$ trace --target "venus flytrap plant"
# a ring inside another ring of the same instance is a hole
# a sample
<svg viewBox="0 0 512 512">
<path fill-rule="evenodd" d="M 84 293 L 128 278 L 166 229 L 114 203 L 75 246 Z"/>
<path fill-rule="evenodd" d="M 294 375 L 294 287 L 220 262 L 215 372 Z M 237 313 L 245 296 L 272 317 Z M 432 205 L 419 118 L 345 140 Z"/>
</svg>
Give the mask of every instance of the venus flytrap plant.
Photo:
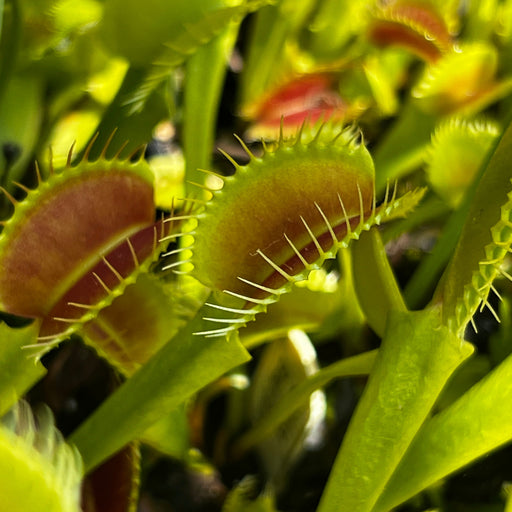
<svg viewBox="0 0 512 512">
<path fill-rule="evenodd" d="M 334 465 L 321 463 L 330 474 L 317 511 L 385 512 L 454 471 L 510 441 L 510 363 L 506 342 L 489 375 L 449 406 L 437 401 L 445 384 L 475 349 L 464 337 L 481 307 L 507 315 L 507 303 L 495 309 L 489 295 L 510 297 L 509 285 L 497 278 L 509 275 L 511 184 L 507 165 L 512 149 L 506 113 L 510 106 L 510 21 L 486 21 L 485 12 L 510 12 L 511 2 L 460 5 L 429 0 L 369 2 L 227 0 L 178 2 L 152 1 L 143 12 L 137 2 L 79 0 L 75 18 L 72 3 L 48 0 L 40 13 L 29 0 L 17 12 L 18 1 L 1 3 L 3 36 L 0 45 L 0 102 L 24 102 L 19 120 L 27 129 L 21 138 L 9 109 L 0 109 L 0 141 L 23 151 L 2 152 L 12 160 L 1 167 L 4 205 L 14 203 L 14 214 L 4 220 L 0 241 L 0 304 L 2 311 L 34 320 L 28 328 L 0 327 L 0 412 L 4 412 L 48 371 L 53 374 L 58 352 L 43 354 L 70 337 L 83 339 L 122 374 L 121 384 L 71 435 L 91 481 L 132 482 L 138 473 L 136 440 L 145 439 L 190 467 L 197 467 L 197 446 L 224 475 L 226 487 L 235 462 L 244 463 L 255 449 L 264 455 L 259 499 L 253 484 L 234 486 L 222 510 L 296 510 L 285 493 L 312 486 L 316 501 L 300 503 L 307 512 L 317 507 L 323 484 L 285 485 L 294 474 L 285 453 L 298 454 L 294 466 L 303 473 L 304 434 L 313 391 L 326 392 L 328 411 L 317 420 L 326 426 L 326 442 L 338 437 L 345 419 L 333 424 L 337 402 L 350 403 L 330 385 L 334 379 L 369 377 L 349 425 Z M 163 147 L 183 148 L 185 181 L 176 184 L 183 201 L 160 186 L 146 160 Z M 418 237 L 417 228 L 435 229 L 446 226 L 432 257 L 417 251 L 420 266 L 403 296 L 400 260 Z M 27 160 L 50 141 L 59 149 L 47 176 L 23 177 Z M 295 327 L 307 330 L 321 367 L 312 373 L 287 341 L 307 338 Z M 136 483 L 122 499 L 110 488 L 103 506 L 118 511 L 135 510 Z M 176 136 L 152 141 L 146 154 L 135 149 L 149 140 L 158 122 L 170 119 Z M 15 28 L 36 25 L 7 60 Z M 78 149 L 59 169 L 66 138 L 78 138 Z M 312 285 L 315 274 L 337 280 L 332 293 Z M 206 420 L 218 401 L 226 402 L 220 419 L 212 424 Z M 235 172 L 213 157 L 213 144 L 219 144 Z M 224 127 L 252 140 L 233 147 Z M 432 272 L 424 280 L 423 261 L 445 274 L 439 282 Z M 70 113 L 83 114 L 76 133 L 69 118 Z M 252 12 L 253 32 L 245 32 L 244 16 Z M 84 135 L 98 129 L 97 142 L 83 143 Z M 240 366 L 249 359 L 248 348 L 256 361 L 253 366 Z M 10 436 L 4 446 L 9 451 L 18 442 Z M 244 406 L 254 396 L 252 418 Z M 83 91 L 96 82 L 103 92 Z M 5 314 L 6 321 L 16 325 L 21 321 Z M 96 509 L 84 500 L 83 512 Z M 405 232 L 386 249 L 384 243 Z M 217 380 L 237 366 L 236 374 Z M 261 147 L 251 139 L 264 136 Z M 245 385 L 234 385 L 240 373 Z M 409 311 L 412 302 L 423 310 Z"/>
</svg>

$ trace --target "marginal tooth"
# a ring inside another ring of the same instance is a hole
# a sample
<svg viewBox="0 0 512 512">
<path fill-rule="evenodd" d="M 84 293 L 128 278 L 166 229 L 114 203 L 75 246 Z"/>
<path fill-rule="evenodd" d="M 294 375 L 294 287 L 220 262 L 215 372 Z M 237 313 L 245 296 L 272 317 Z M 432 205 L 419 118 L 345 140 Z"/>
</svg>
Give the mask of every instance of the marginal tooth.
<svg viewBox="0 0 512 512">
<path fill-rule="evenodd" d="M 205 303 L 205 305 L 219 310 L 235 314 L 250 315 L 259 313 L 259 309 L 254 308 L 248 309 L 241 309 L 231 308 L 211 303 Z"/>
<path fill-rule="evenodd" d="M 199 189 L 204 190 L 213 195 L 215 191 L 203 184 L 198 183 L 190 180 L 186 180 L 186 183 L 199 188 Z"/>
<path fill-rule="evenodd" d="M 16 207 L 19 202 L 7 191 L 4 187 L 0 186 L 0 190 L 11 203 L 12 205 Z"/>
<path fill-rule="evenodd" d="M 231 324 L 235 325 L 236 324 L 243 324 L 247 323 L 247 319 L 245 318 L 222 318 L 208 317 L 204 317 L 203 320 L 208 321 L 219 323 Z"/>
<path fill-rule="evenodd" d="M 189 259 L 186 260 L 174 262 L 163 267 L 162 266 L 162 271 L 165 271 L 174 268 L 178 267 L 187 263 L 189 263 L 192 261 Z"/>
<path fill-rule="evenodd" d="M 237 329 L 237 326 L 233 325 L 230 326 L 225 328 L 215 329 L 206 331 L 196 332 L 192 334 L 198 336 L 213 337 L 222 336 L 228 333 Z"/>
<path fill-rule="evenodd" d="M 101 159 L 105 159 L 106 157 L 106 153 L 111 142 L 116 133 L 118 128 L 116 126 L 112 131 L 105 144 L 102 151 L 101 152 L 100 157 Z"/>
<path fill-rule="evenodd" d="M 112 293 L 112 291 L 110 289 L 98 275 L 94 272 L 93 271 L 93 275 L 97 281 L 108 294 Z"/>
<path fill-rule="evenodd" d="M 35 165 L 35 169 L 38 185 L 38 186 L 42 184 L 42 178 L 39 166 L 36 160 Z"/>
<path fill-rule="evenodd" d="M 160 243 L 166 241 L 185 236 L 190 235 L 194 235 L 195 233 L 195 231 L 191 231 L 187 232 L 184 232 L 172 234 L 164 237 L 159 240 Z"/>
<path fill-rule="evenodd" d="M 81 319 L 77 318 L 72 318 L 56 317 L 51 318 L 55 321 L 56 321 L 69 324 L 79 323 Z"/>
<path fill-rule="evenodd" d="M 306 221 L 301 215 L 300 218 L 313 242 L 319 254 L 320 258 L 322 258 L 326 255 L 322 248 L 318 240 L 314 234 L 313 233 Z"/>
<path fill-rule="evenodd" d="M 102 259 L 103 261 L 112 272 L 119 281 L 121 282 L 123 281 L 123 277 L 107 259 L 106 257 L 102 257 Z"/>
<path fill-rule="evenodd" d="M 301 262 L 305 268 L 305 269 L 309 269 L 312 267 L 311 266 L 296 247 L 290 239 L 285 232 L 284 237 Z"/>
<path fill-rule="evenodd" d="M 143 144 L 143 145 L 137 147 L 128 155 L 126 159 L 130 161 L 141 161 L 144 157 L 147 148 L 147 144 Z"/>
<path fill-rule="evenodd" d="M 395 181 L 393 191 L 392 197 L 390 202 L 393 203 L 395 202 L 398 189 L 398 181 Z"/>
<path fill-rule="evenodd" d="M 239 169 L 240 167 L 240 166 L 228 153 L 223 150 L 219 148 L 218 151 L 236 168 L 234 169 Z"/>
<path fill-rule="evenodd" d="M 498 270 L 502 276 L 506 278 L 508 280 L 512 282 L 512 275 L 511 275 L 507 272 L 504 270 L 500 268 L 498 268 Z"/>
<path fill-rule="evenodd" d="M 277 272 L 282 275 L 285 279 L 292 282 L 294 281 L 294 277 L 289 274 L 280 267 L 275 263 L 259 249 L 256 252 Z"/>
<path fill-rule="evenodd" d="M 360 224 L 361 226 L 364 222 L 364 219 L 365 213 L 363 200 L 362 193 L 358 182 L 357 185 L 356 183 L 357 187 L 359 201 L 360 213 Z"/>
<path fill-rule="evenodd" d="M 38 340 L 45 341 L 50 341 L 55 340 L 60 337 L 60 335 L 54 334 L 53 335 L 39 336 L 37 338 Z M 39 346 L 39 342 L 38 344 L 33 344 L 25 345 L 21 348 L 32 348 L 37 347 Z"/>
<path fill-rule="evenodd" d="M 481 311 L 485 306 L 489 310 L 499 324 L 501 321 L 497 313 L 491 305 L 487 300 L 485 300 L 482 305 Z"/>
<path fill-rule="evenodd" d="M 173 222 L 177 220 L 184 220 L 197 219 L 197 216 L 195 215 L 182 215 L 180 216 L 174 216 L 164 219 L 163 222 L 166 223 Z"/>
<path fill-rule="evenodd" d="M 343 201 L 339 193 L 337 195 L 343 213 L 343 217 L 344 217 L 347 230 L 347 235 L 351 237 L 352 229 L 349 220 L 347 212 Z"/>
<path fill-rule="evenodd" d="M 251 160 L 255 160 L 256 158 L 255 156 L 250 150 L 242 139 L 236 134 L 234 134 L 235 137 L 238 141 L 244 150 Z"/>
<path fill-rule="evenodd" d="M 192 250 L 193 248 L 193 244 L 192 246 L 184 247 L 175 249 L 162 254 L 162 257 L 166 257 L 178 254 L 188 250 Z"/>
<path fill-rule="evenodd" d="M 127 238 L 126 241 L 128 245 L 135 267 L 136 268 L 138 269 L 140 265 L 136 252 L 129 238 Z"/>
<path fill-rule="evenodd" d="M 95 309 L 96 307 L 95 305 L 91 305 L 78 303 L 72 302 L 68 302 L 67 305 L 70 306 L 80 308 L 80 309 L 91 310 Z"/>
<path fill-rule="evenodd" d="M 389 179 L 386 184 L 385 197 L 384 195 L 383 206 L 385 208 L 387 206 L 389 197 L 390 188 Z"/>
<path fill-rule="evenodd" d="M 84 152 L 83 159 L 83 161 L 88 161 L 90 153 L 94 144 L 100 134 L 97 131 L 88 144 Z M 68 167 L 70 166 L 72 153 L 73 148 L 75 143 L 73 143 L 73 144 L 68 155 Z"/>
<path fill-rule="evenodd" d="M 33 191 L 30 189 L 24 185 L 16 181 L 12 181 L 13 184 L 22 190 L 26 193 L 28 194 Z"/>
<path fill-rule="evenodd" d="M 334 244 L 337 245 L 339 242 L 329 221 L 327 217 L 317 202 L 315 201 L 314 203 L 319 212 L 322 217 L 331 236 Z"/>
<path fill-rule="evenodd" d="M 115 160 L 119 159 L 121 154 L 128 144 L 128 141 L 124 141 L 117 152 L 116 153 L 113 158 Z"/>
<path fill-rule="evenodd" d="M 223 293 L 225 293 L 233 297 L 243 300 L 247 302 L 255 303 L 256 304 L 267 305 L 273 302 L 269 298 L 265 299 L 258 299 L 245 296 L 244 295 L 229 291 L 230 290 L 224 290 Z"/>
<path fill-rule="evenodd" d="M 279 295 L 283 293 L 285 292 L 281 289 L 274 289 L 258 284 L 246 279 L 241 277 L 237 277 L 237 279 L 249 285 L 273 295 Z"/>
</svg>

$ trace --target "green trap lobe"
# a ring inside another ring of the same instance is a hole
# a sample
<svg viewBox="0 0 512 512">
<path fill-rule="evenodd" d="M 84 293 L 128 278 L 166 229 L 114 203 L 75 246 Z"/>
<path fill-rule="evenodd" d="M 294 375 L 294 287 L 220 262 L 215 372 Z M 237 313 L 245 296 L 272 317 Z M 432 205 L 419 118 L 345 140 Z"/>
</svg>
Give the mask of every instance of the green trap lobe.
<svg viewBox="0 0 512 512">
<path fill-rule="evenodd" d="M 200 216 L 194 251 L 195 274 L 208 286 L 237 293 L 247 292 L 247 285 L 240 281 L 240 277 L 259 284 L 266 282 L 275 271 L 262 257 L 259 251 L 279 266 L 288 265 L 293 276 L 295 269 L 302 270 L 300 260 L 287 240 L 285 234 L 308 263 L 318 260 L 319 254 L 304 221 L 321 244 L 323 250 L 329 249 L 334 242 L 328 229 L 346 230 L 345 216 L 360 220 L 361 212 L 371 212 L 373 203 L 373 164 L 363 145 L 350 149 L 345 145 L 342 151 L 323 148 L 308 147 L 308 153 L 294 148 L 286 148 L 277 155 L 273 153 L 267 154 L 264 159 L 254 161 L 245 168 L 241 166 L 233 178 L 228 178 L 224 189 L 216 193 L 208 214 Z M 251 287 L 253 297 L 256 290 Z M 208 233 L 212 236 L 198 236 Z"/>
<path fill-rule="evenodd" d="M 13 224 L 4 230 L 4 239 L 0 246 L 0 261 L 2 268 L 0 279 L 0 307 L 9 313 L 31 317 L 45 316 L 54 306 L 64 292 L 97 261 L 98 254 L 105 253 L 113 244 L 152 222 L 154 213 L 152 184 L 136 174 L 112 168 L 104 171 L 99 171 L 68 177 L 62 172 L 63 181 L 48 188 L 32 192 L 15 215 Z M 28 204 L 32 194 L 36 196 L 32 204 Z"/>
<path fill-rule="evenodd" d="M 131 375 L 143 364 L 166 342 L 171 338 L 181 324 L 179 315 L 173 310 L 173 305 L 159 282 L 147 275 L 141 275 L 135 284 L 128 286 L 123 294 L 115 299 L 111 305 L 101 311 L 98 317 L 84 325 L 81 332 L 87 342 L 92 345 L 112 363 L 116 365 L 123 373 Z"/>
</svg>

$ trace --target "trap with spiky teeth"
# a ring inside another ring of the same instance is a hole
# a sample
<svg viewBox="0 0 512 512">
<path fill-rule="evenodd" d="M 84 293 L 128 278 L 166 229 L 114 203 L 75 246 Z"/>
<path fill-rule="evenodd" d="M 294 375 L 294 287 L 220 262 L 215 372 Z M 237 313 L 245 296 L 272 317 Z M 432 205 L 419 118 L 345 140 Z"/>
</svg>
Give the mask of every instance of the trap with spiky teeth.
<svg viewBox="0 0 512 512">
<path fill-rule="evenodd" d="M 306 279 L 311 271 L 320 268 L 326 259 L 334 258 L 336 253 L 373 226 L 404 214 L 415 206 L 424 192 L 415 191 L 398 198 L 388 190 L 382 204 L 377 207 L 374 186 L 374 169 L 371 157 L 361 140 L 360 132 L 353 128 L 340 128 L 328 123 L 313 132 L 305 125 L 292 139 L 280 138 L 274 147 L 264 146 L 264 156 L 257 157 L 242 143 L 251 161 L 243 167 L 230 158 L 237 171 L 234 175 L 224 178 L 224 188 L 212 192 L 213 198 L 198 215 L 192 251 L 193 276 L 217 292 L 216 300 L 209 304 L 215 314 L 205 319 L 212 321 L 213 329 L 197 333 L 207 336 L 221 336 L 239 328 L 290 289 L 293 283 Z"/>
<path fill-rule="evenodd" d="M 145 307 L 155 293 L 160 297 L 165 296 L 157 282 L 138 284 L 138 277 L 148 273 L 177 232 L 182 217 L 173 217 L 155 222 L 153 176 L 147 164 L 140 158 L 133 161 L 131 156 L 123 160 L 116 156 L 109 160 L 105 158 L 106 146 L 96 162 L 87 160 L 92 143 L 79 163 L 71 165 L 72 155 L 70 151 L 66 167 L 58 172 L 51 168 L 49 178 L 43 181 L 38 171 L 38 186 L 33 190 L 25 188 L 26 198 L 20 202 L 14 201 L 14 214 L 4 224 L 4 229 L 0 236 L 0 308 L 7 313 L 36 319 L 40 325 L 38 343 L 30 347 L 38 357 L 77 331 L 102 355 L 125 373 L 131 373 L 171 336 L 172 328 L 168 320 L 172 313 L 155 315 Z M 146 326 L 151 335 L 140 339 L 138 343 L 146 344 L 144 351 L 130 342 L 126 325 L 126 319 Z"/>
</svg>

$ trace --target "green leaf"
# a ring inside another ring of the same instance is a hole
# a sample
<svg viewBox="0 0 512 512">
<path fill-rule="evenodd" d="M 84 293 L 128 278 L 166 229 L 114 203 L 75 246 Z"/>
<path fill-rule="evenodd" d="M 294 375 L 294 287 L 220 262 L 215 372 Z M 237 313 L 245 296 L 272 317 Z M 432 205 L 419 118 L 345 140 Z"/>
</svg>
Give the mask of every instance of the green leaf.
<svg viewBox="0 0 512 512">
<path fill-rule="evenodd" d="M 47 407 L 40 408 L 38 414 L 34 416 L 28 404 L 22 400 L 13 407 L 0 423 L 0 505 L 3 510 L 30 512 L 42 511 L 49 512 L 78 512 L 83 509 L 80 506 L 80 494 L 82 475 L 82 464 L 77 450 L 63 441 L 62 436 L 55 426 L 52 414 Z"/>
<path fill-rule="evenodd" d="M 452 405 L 428 421 L 415 439 L 396 472 L 388 483 L 385 491 L 374 508 L 374 512 L 386 512 L 435 482 L 504 444 L 512 440 L 512 364 L 512 356 L 509 356 L 501 365 L 496 368 Z"/>
<path fill-rule="evenodd" d="M 250 357 L 235 336 L 228 339 L 220 337 L 207 340 L 193 335 L 202 328 L 205 311 L 202 307 L 196 317 L 171 340 L 143 367 L 127 381 L 85 422 L 71 435 L 71 441 L 76 444 L 83 457 L 86 471 L 90 471 L 129 442 L 141 436 L 153 423 L 161 418 L 165 413 L 182 404 L 203 387 L 234 367 L 246 362 Z"/>
<path fill-rule="evenodd" d="M 317 512 L 367 512 L 371 510 L 432 407 L 450 375 L 473 351 L 472 346 L 459 340 L 445 327 L 441 325 L 439 311 L 433 309 L 419 312 L 390 311 L 385 336 L 367 385 L 349 426 L 331 473 Z"/>
<path fill-rule="evenodd" d="M 165 413 L 159 420 L 154 423 L 143 433 L 142 442 L 149 444 L 161 452 L 165 454 L 178 459 L 185 460 L 190 444 L 187 411 L 185 404 L 183 404 Z"/>
<path fill-rule="evenodd" d="M 151 43 L 153 55 L 147 54 L 144 61 L 139 59 L 139 66 L 150 62 L 151 64 L 147 70 L 147 75 L 138 88 L 134 90 L 128 101 L 132 112 L 140 111 L 144 106 L 147 99 L 151 94 L 177 67 L 181 65 L 204 45 L 211 41 L 229 27 L 232 22 L 238 23 L 247 13 L 258 9 L 274 0 L 224 0 L 208 1 L 201 0 L 197 1 L 176 2 L 172 4 L 167 1 L 163 2 L 175 12 L 166 14 L 171 22 L 164 37 L 158 38 L 153 37 Z M 127 40 L 123 33 L 119 39 Z M 123 1 L 120 10 L 124 9 Z"/>
<path fill-rule="evenodd" d="M 353 256 L 352 260 L 354 283 L 360 306 L 365 314 L 368 323 L 379 336 L 383 336 L 389 312 L 393 310 L 400 311 L 406 311 L 406 307 L 400 290 L 397 284 L 387 257 L 378 229 L 372 228 L 369 232 L 363 233 L 357 243 L 353 244 L 352 249 Z"/>
<path fill-rule="evenodd" d="M 16 0 L 1 0 L 0 3 L 0 101 L 1 101 L 16 65 L 23 32 L 20 2 Z"/>
<path fill-rule="evenodd" d="M 33 344 L 37 342 L 38 327 L 35 323 L 23 328 L 11 328 L 4 323 L 0 323 L 0 417 L 31 387 L 47 372 L 41 363 L 29 355 L 22 347 Z"/>
<path fill-rule="evenodd" d="M 436 118 L 432 115 L 423 112 L 411 101 L 403 107 L 400 115 L 392 127 L 381 139 L 374 153 L 374 160 L 376 176 L 376 190 L 379 195 L 386 187 L 388 183 L 392 183 L 421 165 L 430 140 L 430 136 L 435 126 Z"/>
<path fill-rule="evenodd" d="M 114 133 L 110 145 L 113 155 L 118 149 L 123 148 L 119 156 L 128 156 L 150 140 L 156 124 L 168 117 L 168 106 L 162 93 L 158 90 L 154 91 L 146 98 L 145 107 L 142 111 L 133 112 L 127 100 L 146 78 L 146 69 L 130 67 L 127 71 L 123 81 L 116 95 L 104 113 L 101 121 L 96 130 L 99 134 L 94 145 L 91 149 L 90 154 L 91 161 L 98 158 L 110 137 Z M 82 159 L 85 149 L 76 156 L 75 160 Z"/>
<path fill-rule="evenodd" d="M 0 147 L 12 147 L 12 157 L 7 160 L 5 150 L 0 155 L 0 174 L 1 182 L 10 191 L 15 190 L 12 181 L 19 181 L 25 173 L 30 160 L 33 156 L 33 152 L 38 141 L 43 115 L 43 107 L 44 83 L 38 75 L 29 74 L 12 76 L 1 95 L 0 106 Z"/>
</svg>

